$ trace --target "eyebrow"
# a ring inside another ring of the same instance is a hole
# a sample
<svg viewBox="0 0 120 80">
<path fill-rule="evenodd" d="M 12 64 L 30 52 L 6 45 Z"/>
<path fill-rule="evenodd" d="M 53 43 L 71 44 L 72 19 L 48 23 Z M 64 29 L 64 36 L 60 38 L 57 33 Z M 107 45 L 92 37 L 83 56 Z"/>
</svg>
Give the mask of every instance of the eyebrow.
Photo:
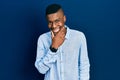
<svg viewBox="0 0 120 80">
<path fill-rule="evenodd" d="M 53 21 L 49 21 L 48 19 L 48 22 L 54 22 L 60 20 L 62 18 L 58 18 Z"/>
</svg>

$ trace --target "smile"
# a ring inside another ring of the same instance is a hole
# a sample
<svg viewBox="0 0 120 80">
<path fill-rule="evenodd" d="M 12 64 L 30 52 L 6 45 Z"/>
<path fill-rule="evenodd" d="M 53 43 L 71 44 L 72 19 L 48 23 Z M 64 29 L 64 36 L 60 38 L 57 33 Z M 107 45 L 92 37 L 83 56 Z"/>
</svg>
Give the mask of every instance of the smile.
<svg viewBox="0 0 120 80">
<path fill-rule="evenodd" d="M 59 27 L 52 29 L 53 32 L 56 33 L 60 31 L 60 27 Z"/>
</svg>

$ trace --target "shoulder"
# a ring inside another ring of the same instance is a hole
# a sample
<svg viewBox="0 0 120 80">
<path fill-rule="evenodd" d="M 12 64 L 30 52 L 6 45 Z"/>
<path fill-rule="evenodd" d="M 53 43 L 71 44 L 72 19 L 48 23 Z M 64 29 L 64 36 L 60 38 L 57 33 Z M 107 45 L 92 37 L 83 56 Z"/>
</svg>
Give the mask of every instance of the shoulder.
<svg viewBox="0 0 120 80">
<path fill-rule="evenodd" d="M 77 30 L 71 29 L 70 33 L 71 35 L 71 39 L 78 43 L 83 44 L 87 42 L 85 35 L 83 32 Z"/>
<path fill-rule="evenodd" d="M 42 34 L 38 37 L 38 41 L 42 40 L 46 40 L 50 38 L 50 32 L 47 32 Z"/>
<path fill-rule="evenodd" d="M 78 30 L 72 29 L 70 29 L 70 34 L 79 38 L 81 38 L 85 37 L 85 34 L 82 32 Z"/>
</svg>

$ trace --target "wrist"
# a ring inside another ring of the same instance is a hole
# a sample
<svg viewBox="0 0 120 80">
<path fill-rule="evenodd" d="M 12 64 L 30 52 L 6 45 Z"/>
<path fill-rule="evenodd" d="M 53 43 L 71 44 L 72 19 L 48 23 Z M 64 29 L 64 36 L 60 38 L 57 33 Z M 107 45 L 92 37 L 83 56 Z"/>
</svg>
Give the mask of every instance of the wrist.
<svg viewBox="0 0 120 80">
<path fill-rule="evenodd" d="M 50 46 L 50 50 L 53 52 L 57 52 L 58 49 L 54 47 Z"/>
<path fill-rule="evenodd" d="M 58 49 L 58 46 L 53 44 L 50 46 L 53 48 Z"/>
</svg>

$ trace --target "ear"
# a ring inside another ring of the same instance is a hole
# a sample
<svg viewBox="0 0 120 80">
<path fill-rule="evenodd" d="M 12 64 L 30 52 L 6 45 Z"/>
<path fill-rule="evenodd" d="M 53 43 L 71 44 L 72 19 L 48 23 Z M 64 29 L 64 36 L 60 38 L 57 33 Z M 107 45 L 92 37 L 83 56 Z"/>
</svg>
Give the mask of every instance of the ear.
<svg viewBox="0 0 120 80">
<path fill-rule="evenodd" d="M 64 22 L 66 22 L 66 16 L 64 14 Z"/>
</svg>

